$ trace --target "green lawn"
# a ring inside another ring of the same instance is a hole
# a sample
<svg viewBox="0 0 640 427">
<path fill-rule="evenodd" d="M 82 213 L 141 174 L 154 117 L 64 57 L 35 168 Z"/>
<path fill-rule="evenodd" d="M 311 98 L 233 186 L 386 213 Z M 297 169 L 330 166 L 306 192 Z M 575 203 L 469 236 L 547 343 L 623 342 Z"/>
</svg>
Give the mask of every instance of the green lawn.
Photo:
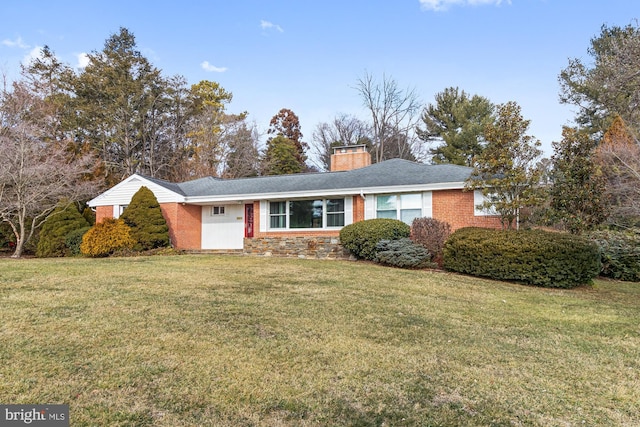
<svg viewBox="0 0 640 427">
<path fill-rule="evenodd" d="M 640 285 L 600 280 L 592 288 L 550 290 L 436 272 L 398 270 L 365 263 L 248 257 L 187 255 L 142 258 L 26 260 L 0 259 L 0 403 L 69 403 L 72 425 L 249 426 L 367 425 L 522 425 L 563 426 L 640 425 Z"/>
</svg>

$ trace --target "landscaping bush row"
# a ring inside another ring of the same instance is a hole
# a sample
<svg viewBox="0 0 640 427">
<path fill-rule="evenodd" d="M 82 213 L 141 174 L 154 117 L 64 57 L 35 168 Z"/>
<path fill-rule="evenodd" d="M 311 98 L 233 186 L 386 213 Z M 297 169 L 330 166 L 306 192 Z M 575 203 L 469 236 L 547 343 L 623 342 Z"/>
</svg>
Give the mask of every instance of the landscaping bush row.
<svg viewBox="0 0 640 427">
<path fill-rule="evenodd" d="M 601 258 L 602 266 L 601 275 L 618 280 L 629 281 L 640 281 L 640 234 L 635 230 L 626 231 L 606 230 L 591 232 L 587 237 L 598 245 L 601 253 Z"/>
<path fill-rule="evenodd" d="M 545 287 L 570 288 L 589 283 L 600 273 L 600 252 L 598 246 L 585 238 L 564 233 L 548 232 L 541 230 L 502 231 L 470 227 L 458 230 L 449 237 L 444 248 L 444 266 L 447 270 L 495 279 L 513 281 Z"/>
<path fill-rule="evenodd" d="M 51 213 L 43 225 L 41 232 L 36 255 L 42 257 L 64 256 L 81 254 L 93 257 L 102 257 L 118 253 L 134 251 L 138 252 L 167 247 L 170 245 L 168 229 L 159 204 L 152 191 L 143 186 L 133 197 L 129 205 L 124 211 L 120 219 L 106 219 L 92 227 L 91 223 L 87 221 L 87 213 L 81 215 L 74 203 L 63 203 Z"/>
</svg>

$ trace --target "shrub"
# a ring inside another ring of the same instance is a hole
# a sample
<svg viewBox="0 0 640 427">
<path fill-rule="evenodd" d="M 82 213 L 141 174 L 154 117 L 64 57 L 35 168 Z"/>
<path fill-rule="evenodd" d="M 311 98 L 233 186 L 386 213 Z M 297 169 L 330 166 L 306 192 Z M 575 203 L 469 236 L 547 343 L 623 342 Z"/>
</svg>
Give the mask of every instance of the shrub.
<svg viewBox="0 0 640 427">
<path fill-rule="evenodd" d="M 445 243 L 451 232 L 451 228 L 448 223 L 432 218 L 425 217 L 414 219 L 411 226 L 411 233 L 410 237 L 412 241 L 423 246 L 431 255 L 433 260 L 438 266 L 442 267 L 443 263 L 442 258 L 442 251 Z"/>
<path fill-rule="evenodd" d="M 353 223 L 342 228 L 340 232 L 340 240 L 343 247 L 348 250 L 359 259 L 375 260 L 376 256 L 376 246 L 379 241 L 384 240 L 396 240 L 402 238 L 409 237 L 410 233 L 410 227 L 402 221 L 391 219 L 371 219 Z"/>
<path fill-rule="evenodd" d="M 421 268 L 434 267 L 435 265 L 430 262 L 431 256 L 427 250 L 421 245 L 414 243 L 409 237 L 396 240 L 380 240 L 376 246 L 376 262 L 387 265 L 403 268 Z"/>
<path fill-rule="evenodd" d="M 71 254 L 66 244 L 66 237 L 72 231 L 88 227 L 89 225 L 86 220 L 78 210 L 75 203 L 67 203 L 65 202 L 56 207 L 47 218 L 41 228 L 40 235 L 37 245 L 36 252 L 36 256 L 41 257 L 61 257 Z"/>
<path fill-rule="evenodd" d="M 133 248 L 136 243 L 131 236 L 131 229 L 120 219 L 107 218 L 87 231 L 82 238 L 82 242 L 80 247 L 82 254 L 93 257 L 103 257 L 108 256 L 116 252 Z"/>
<path fill-rule="evenodd" d="M 562 233 L 556 233 L 539 230 L 507 231 L 472 228 L 463 228 L 453 233 L 447 241 L 443 251 L 445 268 L 452 271 L 502 280 L 507 280 L 547 287 L 569 288 L 590 283 L 600 270 L 600 254 L 597 245 L 583 237 Z"/>
<path fill-rule="evenodd" d="M 80 248 L 84 234 L 92 227 L 87 226 L 82 228 L 74 230 L 68 233 L 65 239 L 65 245 L 68 250 L 70 255 L 81 255 L 81 250 Z"/>
<path fill-rule="evenodd" d="M 630 281 L 640 281 L 640 235 L 636 233 L 610 230 L 602 230 L 590 233 L 587 237 L 598 245 L 600 249 L 602 266 L 601 275 L 619 280 Z"/>
<path fill-rule="evenodd" d="M 130 203 L 122 213 L 121 218 L 131 229 L 132 238 L 137 242 L 133 249 L 140 251 L 169 246 L 169 240 L 168 227 L 163 215 L 157 199 L 151 190 L 143 185 L 134 195 Z"/>
</svg>

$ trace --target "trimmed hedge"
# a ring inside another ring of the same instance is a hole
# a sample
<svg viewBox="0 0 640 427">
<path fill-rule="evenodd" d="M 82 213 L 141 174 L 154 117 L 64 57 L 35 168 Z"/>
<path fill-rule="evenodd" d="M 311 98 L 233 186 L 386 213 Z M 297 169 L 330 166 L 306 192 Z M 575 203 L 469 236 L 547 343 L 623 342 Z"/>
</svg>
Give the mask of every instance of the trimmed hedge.
<svg viewBox="0 0 640 427">
<path fill-rule="evenodd" d="M 340 232 L 340 241 L 343 247 L 348 250 L 355 256 L 360 259 L 365 259 L 375 261 L 376 257 L 376 245 L 382 240 L 396 240 L 402 238 L 408 238 L 410 234 L 410 226 L 399 220 L 379 218 L 360 221 L 343 227 Z"/>
<path fill-rule="evenodd" d="M 602 230 L 589 233 L 587 237 L 598 245 L 601 251 L 601 258 L 602 266 L 601 275 L 618 280 L 638 282 L 640 279 L 640 235 L 636 233 L 610 230 Z"/>
<path fill-rule="evenodd" d="M 447 241 L 444 248 L 444 266 L 447 270 L 500 280 L 505 280 L 546 287 L 559 288 L 570 288 L 590 283 L 600 273 L 600 252 L 596 244 L 582 237 L 563 233 L 556 233 L 539 230 L 525 230 L 521 231 L 495 230 L 470 227 L 455 231 Z"/>
<path fill-rule="evenodd" d="M 424 268 L 433 267 L 437 265 L 430 262 L 431 256 L 429 252 L 422 245 L 415 243 L 410 238 L 403 238 L 396 240 L 381 240 L 376 246 L 377 253 L 376 258 L 377 262 L 383 264 L 401 268 Z"/>
</svg>

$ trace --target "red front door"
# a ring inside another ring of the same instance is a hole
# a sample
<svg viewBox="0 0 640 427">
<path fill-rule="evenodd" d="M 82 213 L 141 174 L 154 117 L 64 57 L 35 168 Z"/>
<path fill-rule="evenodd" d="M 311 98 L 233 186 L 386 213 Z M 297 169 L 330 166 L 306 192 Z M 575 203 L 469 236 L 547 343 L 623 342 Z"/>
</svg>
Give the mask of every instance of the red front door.
<svg viewBox="0 0 640 427">
<path fill-rule="evenodd" d="M 244 238 L 254 238 L 254 208 L 253 204 L 245 204 L 245 229 Z"/>
</svg>

